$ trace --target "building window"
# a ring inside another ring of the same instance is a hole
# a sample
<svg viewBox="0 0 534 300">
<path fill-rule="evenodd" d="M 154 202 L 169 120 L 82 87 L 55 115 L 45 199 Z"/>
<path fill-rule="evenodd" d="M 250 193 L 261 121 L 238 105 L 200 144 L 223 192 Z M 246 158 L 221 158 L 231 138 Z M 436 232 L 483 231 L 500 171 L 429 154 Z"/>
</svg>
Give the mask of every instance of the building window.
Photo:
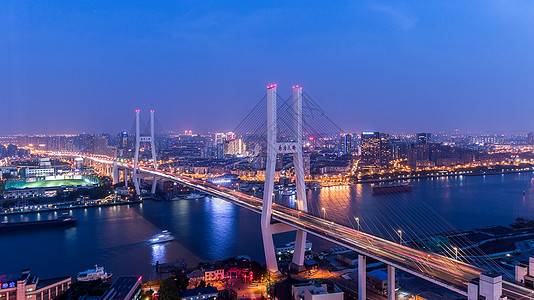
<svg viewBox="0 0 534 300">
<path fill-rule="evenodd" d="M 26 298 L 29 299 L 33 298 L 33 295 L 27 295 Z"/>
</svg>

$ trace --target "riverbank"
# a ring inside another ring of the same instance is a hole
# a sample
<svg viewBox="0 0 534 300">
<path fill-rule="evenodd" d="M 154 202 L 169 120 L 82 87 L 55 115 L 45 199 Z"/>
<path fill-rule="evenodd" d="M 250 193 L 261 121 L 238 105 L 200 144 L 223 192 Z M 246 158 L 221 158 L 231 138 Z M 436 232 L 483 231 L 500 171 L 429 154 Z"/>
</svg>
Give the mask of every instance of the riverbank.
<svg viewBox="0 0 534 300">
<path fill-rule="evenodd" d="M 444 173 L 423 174 L 419 175 L 406 175 L 393 177 L 372 179 L 354 179 L 349 182 L 354 184 L 361 183 L 368 183 L 385 182 L 401 180 L 419 179 L 436 178 L 446 177 L 465 176 L 481 176 L 492 175 L 515 174 L 525 172 L 534 172 L 534 167 L 529 168 L 525 168 L 514 170 L 492 171 L 484 171 L 480 172 L 468 171 L 460 171 Z"/>
</svg>

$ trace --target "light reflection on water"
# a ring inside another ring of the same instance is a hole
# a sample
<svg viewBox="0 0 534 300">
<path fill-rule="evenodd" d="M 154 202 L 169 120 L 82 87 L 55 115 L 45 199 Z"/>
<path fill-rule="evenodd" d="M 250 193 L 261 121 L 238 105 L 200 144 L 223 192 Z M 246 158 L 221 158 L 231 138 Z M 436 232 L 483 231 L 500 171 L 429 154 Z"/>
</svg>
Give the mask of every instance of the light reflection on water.
<svg viewBox="0 0 534 300">
<path fill-rule="evenodd" d="M 166 245 L 169 243 L 158 243 L 160 244 L 155 244 L 151 245 L 152 253 L 152 257 L 151 264 L 154 265 L 157 263 L 160 263 L 165 262 L 166 252 Z"/>
</svg>

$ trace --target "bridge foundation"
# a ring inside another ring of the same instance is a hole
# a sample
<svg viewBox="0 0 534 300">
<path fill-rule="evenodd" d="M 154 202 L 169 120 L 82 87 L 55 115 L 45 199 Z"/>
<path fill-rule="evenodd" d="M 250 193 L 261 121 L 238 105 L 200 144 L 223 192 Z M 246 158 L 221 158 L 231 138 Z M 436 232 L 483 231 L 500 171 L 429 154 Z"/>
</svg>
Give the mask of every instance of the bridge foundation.
<svg viewBox="0 0 534 300">
<path fill-rule="evenodd" d="M 366 300 L 366 287 L 367 283 L 366 272 L 366 256 L 359 254 L 358 257 L 358 299 L 361 300 Z"/>
</svg>

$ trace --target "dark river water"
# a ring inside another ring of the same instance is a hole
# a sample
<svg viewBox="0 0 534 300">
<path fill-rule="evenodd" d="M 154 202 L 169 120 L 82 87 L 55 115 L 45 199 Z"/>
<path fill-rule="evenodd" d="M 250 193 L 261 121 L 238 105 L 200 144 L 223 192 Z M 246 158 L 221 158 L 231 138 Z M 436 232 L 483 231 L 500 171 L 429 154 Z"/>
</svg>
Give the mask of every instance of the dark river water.
<svg viewBox="0 0 534 300">
<path fill-rule="evenodd" d="M 77 226 L 69 228 L 54 228 L 6 233 L 0 233 L 0 274 L 18 274 L 23 268 L 31 268 L 33 273 L 44 278 L 68 275 L 72 276 L 97 264 L 118 275 L 141 275 L 146 279 L 157 279 L 152 266 L 155 262 L 172 262 L 183 258 L 190 267 L 201 261 L 211 261 L 244 254 L 256 260 L 264 261 L 260 228 L 260 216 L 219 199 L 204 198 L 197 200 L 183 200 L 164 202 L 145 201 L 141 204 L 72 210 L 71 214 L 78 218 Z M 373 196 L 370 184 L 331 187 L 308 192 L 309 211 L 313 213 L 353 227 L 358 226 L 355 218 L 359 218 L 361 229 L 391 239 L 398 238 L 396 230 L 402 230 L 405 238 L 455 229 L 467 229 L 493 225 L 508 225 L 518 217 L 534 218 L 534 179 L 532 173 L 513 174 L 469 177 L 463 176 L 412 181 L 414 187 L 411 193 L 377 196 Z M 16 221 L 55 218 L 56 213 L 41 213 L 0 217 L 0 221 Z M 176 237 L 175 241 L 157 245 L 148 245 L 147 240 L 166 228 Z M 333 246 L 317 238 L 309 237 L 315 250 Z M 294 206 L 294 198 L 277 195 L 277 202 Z M 292 234 L 283 234 L 274 239 L 277 244 L 289 242 Z"/>
</svg>

